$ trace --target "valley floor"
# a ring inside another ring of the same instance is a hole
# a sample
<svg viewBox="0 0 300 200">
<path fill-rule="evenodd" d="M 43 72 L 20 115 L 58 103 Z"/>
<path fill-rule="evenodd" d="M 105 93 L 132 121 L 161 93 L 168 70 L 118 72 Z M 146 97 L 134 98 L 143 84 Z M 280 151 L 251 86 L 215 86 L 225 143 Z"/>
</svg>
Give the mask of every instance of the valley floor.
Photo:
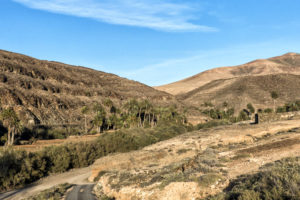
<svg viewBox="0 0 300 200">
<path fill-rule="evenodd" d="M 92 182 L 96 182 L 95 191 L 98 197 L 103 196 L 115 197 L 117 199 L 127 200 L 132 199 L 167 199 L 178 200 L 203 198 L 211 194 L 218 193 L 227 186 L 230 180 L 242 174 L 253 173 L 257 171 L 259 167 L 265 164 L 285 157 L 300 156 L 300 119 L 289 120 L 272 122 L 255 125 L 243 124 L 237 125 L 223 126 L 187 133 L 172 139 L 165 141 L 146 147 L 141 150 L 125 153 L 119 153 L 110 155 L 97 160 L 92 167 L 73 170 L 69 172 L 50 176 L 37 182 L 29 187 L 0 195 L 0 199 L 22 199 L 38 193 L 53 186 L 68 182 L 69 183 L 81 185 L 88 183 L 87 178 Z"/>
</svg>

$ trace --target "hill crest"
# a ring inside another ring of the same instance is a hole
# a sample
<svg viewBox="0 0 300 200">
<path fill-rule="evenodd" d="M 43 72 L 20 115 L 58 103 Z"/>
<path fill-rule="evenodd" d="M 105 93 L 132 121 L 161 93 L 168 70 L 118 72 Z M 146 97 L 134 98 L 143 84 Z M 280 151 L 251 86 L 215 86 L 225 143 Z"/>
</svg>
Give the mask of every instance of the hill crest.
<svg viewBox="0 0 300 200">
<path fill-rule="evenodd" d="M 227 67 L 221 67 L 208 70 L 187 78 L 176 82 L 160 86 L 155 87 L 156 89 L 167 92 L 174 95 L 180 95 L 189 92 L 210 82 L 215 80 L 222 79 L 234 78 L 246 76 L 258 76 L 276 74 L 291 74 L 300 75 L 300 54 L 296 53 L 288 53 L 281 56 L 274 57 L 267 59 L 260 59 L 252 61 L 242 65 Z"/>
<path fill-rule="evenodd" d="M 137 99 L 148 99 L 159 104 L 166 105 L 177 103 L 176 99 L 171 95 L 154 89 L 141 83 L 123 78 L 116 75 L 78 66 L 74 66 L 57 62 L 40 60 L 20 54 L 0 50 L 0 102 L 2 107 L 14 107 L 25 122 L 32 121 L 44 124 L 48 123 L 52 124 L 71 123 L 77 123 L 82 117 L 80 111 L 83 106 L 103 101 L 104 99 L 109 98 L 117 105 L 132 98 Z"/>
</svg>

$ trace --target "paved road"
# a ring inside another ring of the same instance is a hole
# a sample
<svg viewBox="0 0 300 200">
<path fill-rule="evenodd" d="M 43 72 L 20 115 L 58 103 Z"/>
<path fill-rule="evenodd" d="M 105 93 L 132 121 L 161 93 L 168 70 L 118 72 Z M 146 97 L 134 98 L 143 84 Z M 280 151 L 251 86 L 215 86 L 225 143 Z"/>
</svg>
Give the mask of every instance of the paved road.
<svg viewBox="0 0 300 200">
<path fill-rule="evenodd" d="M 87 184 L 85 185 L 78 185 L 74 186 L 73 190 L 69 192 L 66 198 L 66 200 L 94 200 L 98 199 L 92 194 L 92 192 L 94 185 L 92 184 Z"/>
</svg>

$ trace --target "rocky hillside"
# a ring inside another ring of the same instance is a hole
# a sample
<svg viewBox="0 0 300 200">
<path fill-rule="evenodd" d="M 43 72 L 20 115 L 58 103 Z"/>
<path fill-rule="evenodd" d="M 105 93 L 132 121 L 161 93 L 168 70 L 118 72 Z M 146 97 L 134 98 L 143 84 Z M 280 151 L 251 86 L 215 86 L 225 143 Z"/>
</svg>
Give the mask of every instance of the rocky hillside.
<svg viewBox="0 0 300 200">
<path fill-rule="evenodd" d="M 0 101 L 2 107 L 13 106 L 21 118 L 24 124 L 67 124 L 78 123 L 82 117 L 80 111 L 83 106 L 91 104 L 95 102 L 100 102 L 109 97 L 114 103 L 118 105 L 132 98 L 141 99 L 148 99 L 159 104 L 172 104 L 177 102 L 173 96 L 163 92 L 154 89 L 138 82 L 133 81 L 111 74 L 98 71 L 78 66 L 73 66 L 61 63 L 40 60 L 18 54 L 5 51 L 0 51 Z"/>
<path fill-rule="evenodd" d="M 222 106 L 224 102 L 228 103 L 229 107 L 234 107 L 236 111 L 246 108 L 247 103 L 252 103 L 257 108 L 273 108 L 274 102 L 270 94 L 273 91 L 277 92 L 279 97 L 276 99 L 275 104 L 277 106 L 300 99 L 300 92 L 299 88 L 300 82 L 300 75 L 284 74 L 274 74 L 276 75 L 252 76 L 247 76 L 236 78 L 215 80 L 185 94 L 178 95 L 178 99 L 183 100 L 185 103 L 199 107 L 205 102 L 209 102 L 218 107 Z"/>
<path fill-rule="evenodd" d="M 267 59 L 262 59 L 251 62 L 241 65 L 233 67 L 225 67 L 217 68 L 203 72 L 189 78 L 173 83 L 157 87 L 156 89 L 167 92 L 174 95 L 184 94 L 202 86 L 208 83 L 217 80 L 226 79 L 249 76 L 258 76 L 276 74 L 289 74 L 300 75 L 300 54 L 293 53 L 289 53 L 284 55 Z"/>
</svg>

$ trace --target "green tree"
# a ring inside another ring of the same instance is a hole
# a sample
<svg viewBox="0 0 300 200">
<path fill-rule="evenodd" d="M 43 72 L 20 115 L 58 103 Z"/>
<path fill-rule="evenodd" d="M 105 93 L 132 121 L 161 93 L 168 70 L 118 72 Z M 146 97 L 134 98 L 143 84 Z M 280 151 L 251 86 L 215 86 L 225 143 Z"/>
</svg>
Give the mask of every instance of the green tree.
<svg viewBox="0 0 300 200">
<path fill-rule="evenodd" d="M 81 110 L 81 112 L 84 116 L 85 120 L 84 126 L 85 124 L 84 128 L 85 130 L 85 134 L 87 134 L 87 115 L 89 111 L 89 108 L 87 106 L 83 106 Z"/>
<path fill-rule="evenodd" d="M 7 141 L 6 144 L 7 145 L 9 146 L 14 144 L 15 135 L 19 133 L 20 132 L 22 128 L 21 123 L 16 113 L 12 108 L 7 108 L 9 109 L 3 109 L 1 113 L 1 120 L 3 121 L 3 125 L 7 127 L 8 131 Z"/>
<path fill-rule="evenodd" d="M 128 124 L 130 127 L 133 126 L 137 125 L 138 127 L 138 124 L 137 119 L 138 121 L 140 117 L 140 113 L 141 111 L 140 106 L 138 101 L 134 99 L 132 99 L 130 100 L 123 105 L 125 106 L 123 106 L 126 111 L 127 120 L 126 120 Z"/>
<path fill-rule="evenodd" d="M 247 106 L 248 111 L 249 110 L 251 114 L 255 113 L 255 109 L 251 103 L 248 103 Z"/>
<path fill-rule="evenodd" d="M 274 106 L 273 104 L 274 110 L 275 111 L 276 111 L 275 108 L 276 110 L 275 104 L 276 100 L 279 96 L 277 92 L 276 91 L 272 91 L 270 94 L 272 99 L 273 99 L 273 102 Z"/>
<path fill-rule="evenodd" d="M 96 104 L 95 106 L 94 104 L 94 110 L 96 113 L 95 118 L 94 116 L 93 124 L 98 127 L 99 132 L 101 133 L 103 130 L 104 122 L 105 124 L 106 114 L 105 110 L 100 104 Z"/>
</svg>

